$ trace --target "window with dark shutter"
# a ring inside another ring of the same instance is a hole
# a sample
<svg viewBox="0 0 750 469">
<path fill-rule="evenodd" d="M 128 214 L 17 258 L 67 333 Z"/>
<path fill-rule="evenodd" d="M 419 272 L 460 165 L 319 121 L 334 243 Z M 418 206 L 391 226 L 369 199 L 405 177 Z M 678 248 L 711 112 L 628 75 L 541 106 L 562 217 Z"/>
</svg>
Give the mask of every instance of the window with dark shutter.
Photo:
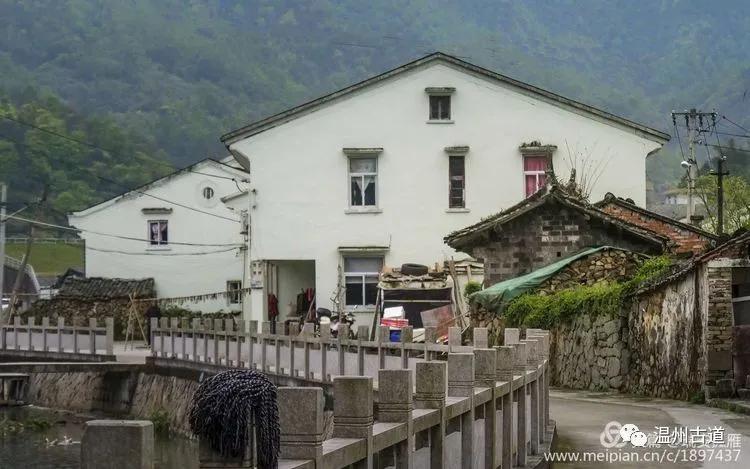
<svg viewBox="0 0 750 469">
<path fill-rule="evenodd" d="M 465 156 L 461 155 L 451 155 L 449 158 L 449 208 L 465 208 Z"/>
<path fill-rule="evenodd" d="M 430 111 L 429 120 L 451 120 L 451 95 L 429 95 Z"/>
</svg>

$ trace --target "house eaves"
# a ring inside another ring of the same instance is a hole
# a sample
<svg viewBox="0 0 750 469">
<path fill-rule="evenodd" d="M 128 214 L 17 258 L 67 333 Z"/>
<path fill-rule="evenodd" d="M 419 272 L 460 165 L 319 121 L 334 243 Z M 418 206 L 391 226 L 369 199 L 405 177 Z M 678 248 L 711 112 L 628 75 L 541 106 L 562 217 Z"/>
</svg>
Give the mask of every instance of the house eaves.
<svg viewBox="0 0 750 469">
<path fill-rule="evenodd" d="M 546 187 L 515 205 L 475 224 L 451 233 L 444 238 L 444 242 L 453 248 L 459 250 L 471 244 L 472 240 L 485 232 L 507 223 L 545 204 L 551 199 L 583 214 L 588 217 L 597 219 L 607 225 L 613 225 L 644 241 L 654 244 L 665 249 L 671 242 L 669 238 L 613 216 L 581 200 L 576 199 L 566 194 L 555 184 Z"/>
<path fill-rule="evenodd" d="M 426 56 L 324 96 L 297 106 L 229 132 L 221 136 L 220 140 L 228 147 L 238 141 L 273 128 L 314 111 L 320 107 L 348 96 L 370 86 L 380 83 L 391 78 L 434 62 L 442 62 L 487 79 L 497 81 L 522 93 L 621 128 L 625 128 L 644 138 L 663 144 L 670 140 L 671 135 L 594 107 L 481 67 L 441 52 L 435 52 Z"/>
<path fill-rule="evenodd" d="M 697 227 L 666 216 L 657 213 L 641 207 L 624 199 L 618 197 L 613 194 L 608 192 L 602 200 L 593 204 L 593 206 L 600 209 L 609 204 L 614 204 L 629 210 L 636 212 L 674 226 L 683 230 L 689 231 L 711 240 L 716 241 L 720 238 L 714 234 Z"/>
</svg>

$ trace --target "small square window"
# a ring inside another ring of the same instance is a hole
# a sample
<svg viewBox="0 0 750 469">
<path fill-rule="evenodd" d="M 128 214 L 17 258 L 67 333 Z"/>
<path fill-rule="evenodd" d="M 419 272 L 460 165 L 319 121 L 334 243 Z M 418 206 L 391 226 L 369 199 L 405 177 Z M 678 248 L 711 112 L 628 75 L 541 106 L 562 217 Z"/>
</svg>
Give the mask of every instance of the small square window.
<svg viewBox="0 0 750 469">
<path fill-rule="evenodd" d="M 429 95 L 429 120 L 451 120 L 451 95 Z"/>
<path fill-rule="evenodd" d="M 549 158 L 546 156 L 524 156 L 524 169 L 525 191 L 527 197 L 531 196 L 546 185 L 546 174 L 548 167 Z"/>
<path fill-rule="evenodd" d="M 150 245 L 155 246 L 164 245 L 168 245 L 168 221 L 164 220 L 153 220 L 148 222 L 148 237 Z"/>
</svg>

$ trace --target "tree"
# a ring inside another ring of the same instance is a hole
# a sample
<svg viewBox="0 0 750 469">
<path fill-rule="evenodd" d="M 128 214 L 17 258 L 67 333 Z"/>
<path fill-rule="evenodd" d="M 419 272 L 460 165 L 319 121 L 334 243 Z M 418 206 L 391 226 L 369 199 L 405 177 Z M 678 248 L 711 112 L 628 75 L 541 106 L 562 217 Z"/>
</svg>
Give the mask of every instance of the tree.
<svg viewBox="0 0 750 469">
<path fill-rule="evenodd" d="M 738 229 L 750 226 L 750 185 L 742 176 L 729 176 L 724 179 L 724 231 L 730 234 Z M 713 232 L 717 232 L 717 181 L 715 176 L 709 175 L 699 176 L 696 182 L 696 193 L 698 198 L 706 206 L 707 216 L 703 227 Z"/>
</svg>

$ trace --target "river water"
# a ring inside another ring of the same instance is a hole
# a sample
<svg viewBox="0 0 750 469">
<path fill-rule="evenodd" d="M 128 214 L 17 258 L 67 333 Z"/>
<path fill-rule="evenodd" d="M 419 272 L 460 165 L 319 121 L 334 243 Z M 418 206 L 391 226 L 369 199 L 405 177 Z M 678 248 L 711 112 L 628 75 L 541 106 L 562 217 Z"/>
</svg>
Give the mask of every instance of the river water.
<svg viewBox="0 0 750 469">
<path fill-rule="evenodd" d="M 93 418 L 27 406 L 23 407 L 6 408 L 0 407 L 0 469 L 80 469 L 80 442 L 82 435 L 84 422 Z M 197 441 L 179 437 L 157 437 L 155 447 L 155 469 L 198 469 L 198 448 Z M 52 423 L 51 427 L 42 431 L 28 429 L 18 432 L 2 433 L 3 422 L 6 419 L 10 421 L 25 422 L 43 420 Z"/>
</svg>

